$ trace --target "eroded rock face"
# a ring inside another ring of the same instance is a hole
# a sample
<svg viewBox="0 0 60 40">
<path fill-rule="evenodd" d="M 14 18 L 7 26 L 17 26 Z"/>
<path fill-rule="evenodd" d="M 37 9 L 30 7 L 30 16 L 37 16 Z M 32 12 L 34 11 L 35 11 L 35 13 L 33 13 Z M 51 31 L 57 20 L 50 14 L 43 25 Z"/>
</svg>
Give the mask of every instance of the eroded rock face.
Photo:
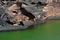
<svg viewBox="0 0 60 40">
<path fill-rule="evenodd" d="M 46 16 L 45 16 L 46 15 L 45 12 L 42 11 L 42 8 L 47 5 L 44 2 L 40 2 L 40 0 L 38 0 L 38 1 L 37 0 L 27 0 L 27 1 L 26 0 L 24 1 L 22 0 L 22 1 L 20 1 L 23 4 L 22 7 L 20 8 L 15 5 L 14 4 L 16 3 L 16 1 L 14 1 L 12 2 L 12 1 L 8 1 L 7 3 L 4 3 L 4 5 L 2 5 L 0 7 L 2 7 L 4 9 L 5 12 L 5 14 L 3 15 L 4 21 L 6 21 L 6 24 L 9 24 L 10 27 L 10 24 L 9 23 L 13 24 L 14 23 L 15 26 L 17 26 L 19 24 L 20 27 L 20 21 L 23 20 L 24 27 L 22 27 L 23 28 L 27 26 L 34 25 L 36 21 L 36 24 L 39 24 L 39 23 L 44 23 L 44 21 L 46 18 L 45 18 Z M 6 17 L 7 17 L 8 21 L 5 20 L 4 16 L 5 17 L 4 15 L 7 14 Z M 20 12 L 17 11 L 17 10 L 20 10 Z M 22 12 L 23 16 L 22 15 L 20 15 Z M 32 4 L 33 1 L 34 3 Z M 17 24 L 15 24 L 17 22 Z M 14 9 L 17 9 L 17 10 Z M 17 7 L 15 8 L 15 7 Z M 18 15 L 18 14 L 20 14 Z M 25 16 L 23 17 L 23 16 Z M 20 20 L 20 19 L 22 19 Z M 36 20 L 36 19 L 38 19 Z M 25 21 L 25 20 L 27 20 Z M 10 22 L 8 23 L 8 22 Z M 13 28 L 11 27 L 11 28 Z M 26 2 L 25 1 L 26 1 Z M 29 2 L 28 1 L 29 1 Z M 36 2 L 37 1 L 37 2 Z M 3 6 L 3 7 L 2 6 Z M 13 6 L 13 7 L 12 6 Z M 12 7 L 12 8 L 11 7 Z M 16 15 L 17 14 L 17 15 Z M 3 19 L 2 19 L 3 20 Z M 16 20 L 15 19 L 16 19 Z"/>
<path fill-rule="evenodd" d="M 52 1 L 50 4 L 49 2 L 47 6 L 43 8 L 43 11 L 47 12 L 47 16 L 49 17 L 50 16 L 60 16 L 60 2 L 59 2 L 55 0 L 56 1 Z"/>
</svg>

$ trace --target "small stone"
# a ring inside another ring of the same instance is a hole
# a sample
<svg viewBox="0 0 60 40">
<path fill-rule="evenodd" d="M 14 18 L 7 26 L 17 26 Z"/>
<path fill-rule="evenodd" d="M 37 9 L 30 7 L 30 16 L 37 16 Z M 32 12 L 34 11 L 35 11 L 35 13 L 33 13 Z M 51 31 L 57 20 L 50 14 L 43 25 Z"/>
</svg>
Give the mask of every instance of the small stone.
<svg viewBox="0 0 60 40">
<path fill-rule="evenodd" d="M 13 24 L 13 26 L 20 26 L 17 24 Z"/>
</svg>

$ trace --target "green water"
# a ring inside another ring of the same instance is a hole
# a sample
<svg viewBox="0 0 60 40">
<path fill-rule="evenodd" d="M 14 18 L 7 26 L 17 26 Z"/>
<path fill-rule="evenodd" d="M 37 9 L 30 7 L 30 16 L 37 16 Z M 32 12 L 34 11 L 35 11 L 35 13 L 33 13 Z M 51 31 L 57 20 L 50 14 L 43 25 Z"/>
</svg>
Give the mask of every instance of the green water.
<svg viewBox="0 0 60 40">
<path fill-rule="evenodd" d="M 35 29 L 22 31 L 10 32 L 0 32 L 0 40 L 60 40 L 60 21 L 56 21 L 51 23 L 41 25 L 36 27 Z"/>
</svg>

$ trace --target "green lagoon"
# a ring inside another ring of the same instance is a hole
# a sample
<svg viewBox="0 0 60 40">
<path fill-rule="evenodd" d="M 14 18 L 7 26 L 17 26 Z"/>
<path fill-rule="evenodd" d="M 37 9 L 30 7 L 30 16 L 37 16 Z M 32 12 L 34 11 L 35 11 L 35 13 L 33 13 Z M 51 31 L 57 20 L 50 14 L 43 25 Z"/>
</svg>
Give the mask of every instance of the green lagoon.
<svg viewBox="0 0 60 40">
<path fill-rule="evenodd" d="M 60 40 L 60 21 L 59 20 L 57 21 L 52 21 L 41 25 L 37 26 L 33 29 L 26 30 L 22 31 L 18 31 L 8 32 L 0 32 L 0 40 Z"/>
</svg>

